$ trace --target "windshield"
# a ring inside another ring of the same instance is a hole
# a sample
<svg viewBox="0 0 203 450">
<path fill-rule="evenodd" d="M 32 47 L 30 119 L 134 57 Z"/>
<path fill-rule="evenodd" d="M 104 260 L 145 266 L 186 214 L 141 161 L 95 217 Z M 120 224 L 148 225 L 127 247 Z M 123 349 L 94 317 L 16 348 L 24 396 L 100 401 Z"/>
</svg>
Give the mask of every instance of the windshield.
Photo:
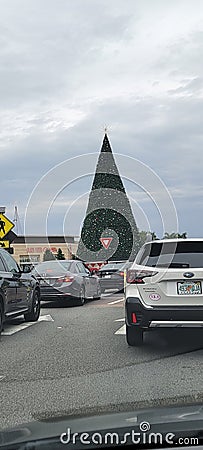
<svg viewBox="0 0 203 450">
<path fill-rule="evenodd" d="M 19 426 L 27 440 L 30 422 L 42 423 L 47 434 L 61 416 L 67 421 L 64 434 L 72 417 L 101 416 L 106 413 L 132 411 L 131 424 L 137 416 L 137 426 L 141 421 L 140 410 L 178 405 L 187 405 L 203 401 L 202 361 L 203 353 L 203 0 L 0 0 L 0 153 L 1 157 L 0 208 L 0 430 Z M 144 430 L 154 430 L 153 412 Z M 167 413 L 162 420 L 167 422 Z"/>
<path fill-rule="evenodd" d="M 182 267 L 201 268 L 203 265 L 203 242 L 192 242 L 170 243 L 155 243 L 151 245 L 150 244 L 146 245 L 142 255 L 137 258 L 137 264 L 149 266 L 153 267 L 160 266 Z"/>
<path fill-rule="evenodd" d="M 125 264 L 123 263 L 118 263 L 116 264 L 107 264 L 103 267 L 102 267 L 101 271 L 104 270 L 102 271 L 109 270 L 120 270 L 120 269 L 125 267 Z"/>
</svg>

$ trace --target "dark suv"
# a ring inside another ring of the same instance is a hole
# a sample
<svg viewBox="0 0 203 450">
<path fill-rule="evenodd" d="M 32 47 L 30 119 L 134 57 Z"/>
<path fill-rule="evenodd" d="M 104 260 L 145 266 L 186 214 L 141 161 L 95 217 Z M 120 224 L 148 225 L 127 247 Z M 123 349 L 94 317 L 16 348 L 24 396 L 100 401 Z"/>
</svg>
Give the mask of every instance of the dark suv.
<svg viewBox="0 0 203 450">
<path fill-rule="evenodd" d="M 113 261 L 109 263 L 104 265 L 97 273 L 97 275 L 100 279 L 101 292 L 103 293 L 108 289 L 114 289 L 116 293 L 117 292 L 123 292 L 124 286 L 124 278 L 125 272 L 132 264 L 132 262 L 120 261 Z"/>
<path fill-rule="evenodd" d="M 23 273 L 14 259 L 6 250 L 0 249 L 0 334 L 2 330 L 4 321 L 20 315 L 24 315 L 25 321 L 37 321 L 40 314 L 40 290 L 38 281 L 30 274 Z"/>
</svg>

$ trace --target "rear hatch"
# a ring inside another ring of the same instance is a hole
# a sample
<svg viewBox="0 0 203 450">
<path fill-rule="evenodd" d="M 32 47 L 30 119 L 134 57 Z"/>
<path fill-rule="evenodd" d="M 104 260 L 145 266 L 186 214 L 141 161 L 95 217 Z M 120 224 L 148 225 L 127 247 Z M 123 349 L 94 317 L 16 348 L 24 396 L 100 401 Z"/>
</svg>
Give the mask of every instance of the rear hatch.
<svg viewBox="0 0 203 450">
<path fill-rule="evenodd" d="M 203 296 L 202 292 L 203 282 L 203 269 L 193 269 L 190 273 L 194 273 L 193 277 L 189 279 L 183 275 L 187 273 L 185 270 L 169 269 L 168 270 L 158 269 L 157 274 L 150 277 L 143 278 L 143 283 L 137 285 L 138 290 L 141 297 L 145 304 L 149 305 L 158 306 L 162 305 L 169 306 L 171 305 L 180 307 L 181 305 L 188 306 L 196 305 L 197 306 L 203 305 Z"/>
<path fill-rule="evenodd" d="M 37 278 L 40 284 L 41 289 L 42 288 L 47 287 L 45 288 L 54 287 L 60 287 L 63 283 L 63 278 L 62 276 L 58 276 L 50 277 L 52 276 L 41 277 L 39 276 L 35 278 Z"/>
<path fill-rule="evenodd" d="M 118 264 L 109 264 L 103 267 L 98 273 L 99 277 L 102 279 L 122 279 L 124 275 L 124 267 L 125 267 L 124 263 L 120 263 Z"/>
<path fill-rule="evenodd" d="M 203 241 L 195 241 L 185 240 L 177 242 L 164 242 L 164 244 L 156 241 L 152 244 L 146 244 L 145 250 L 138 261 L 139 265 L 133 263 L 133 268 L 140 277 L 137 277 L 139 281 L 136 286 L 143 301 L 146 305 L 161 306 L 175 306 L 180 307 L 181 305 L 188 306 L 203 306 Z M 145 263 L 144 267 L 139 262 Z"/>
<path fill-rule="evenodd" d="M 113 270 L 100 271 L 99 276 L 101 277 L 99 278 L 106 279 L 116 279 L 120 276 L 119 272 L 115 269 L 116 270 L 111 269 Z"/>
</svg>

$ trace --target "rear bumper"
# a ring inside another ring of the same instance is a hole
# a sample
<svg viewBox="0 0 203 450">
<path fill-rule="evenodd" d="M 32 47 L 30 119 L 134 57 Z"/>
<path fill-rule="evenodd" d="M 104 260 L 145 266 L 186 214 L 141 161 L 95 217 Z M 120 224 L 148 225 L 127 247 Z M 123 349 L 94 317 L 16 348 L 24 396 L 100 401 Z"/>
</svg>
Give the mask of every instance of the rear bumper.
<svg viewBox="0 0 203 450">
<path fill-rule="evenodd" d="M 57 298 L 62 298 L 69 297 L 69 298 L 73 296 L 73 289 L 69 288 L 69 291 L 66 287 L 66 291 L 65 288 L 63 293 L 62 289 L 58 290 L 50 286 L 51 287 L 41 287 L 40 291 L 41 293 L 41 300 L 46 301 L 46 300 L 48 301 L 53 300 Z"/>
<path fill-rule="evenodd" d="M 118 290 L 116 289 L 122 290 L 124 287 L 124 283 L 123 279 L 119 280 L 115 279 L 110 279 L 100 278 L 99 281 L 100 281 L 100 285 L 102 290 L 109 289 L 113 289 Z"/>
<path fill-rule="evenodd" d="M 126 299 L 125 306 L 126 318 L 126 322 L 128 326 L 139 326 L 143 328 L 170 327 L 203 327 L 203 306 L 181 307 L 151 307 L 149 308 L 144 306 L 140 299 L 135 297 L 130 297 Z M 135 313 L 137 322 L 133 324 L 132 317 L 132 313 Z"/>
</svg>

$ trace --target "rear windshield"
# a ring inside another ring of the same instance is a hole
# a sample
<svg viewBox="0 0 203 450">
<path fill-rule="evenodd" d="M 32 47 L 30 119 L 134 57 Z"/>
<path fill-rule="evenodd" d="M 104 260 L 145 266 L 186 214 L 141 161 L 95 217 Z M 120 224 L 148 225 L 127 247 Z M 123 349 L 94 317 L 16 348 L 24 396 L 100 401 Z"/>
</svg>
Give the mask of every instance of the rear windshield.
<svg viewBox="0 0 203 450">
<path fill-rule="evenodd" d="M 118 263 L 116 264 L 107 264 L 100 269 L 100 271 L 113 270 L 119 270 L 123 268 L 123 269 L 128 266 L 127 265 L 126 263 Z"/>
<path fill-rule="evenodd" d="M 32 274 L 36 275 L 45 274 L 58 274 L 69 271 L 71 266 L 71 263 L 69 262 L 65 262 L 57 261 L 51 262 L 49 261 L 38 265 L 32 270 Z"/>
<path fill-rule="evenodd" d="M 198 268 L 203 268 L 203 242 L 192 242 L 187 241 L 183 242 L 173 242 L 146 244 L 144 247 L 139 253 L 137 257 L 136 263 L 142 265 L 154 267 L 168 267 L 179 268 L 179 267 L 186 268 L 191 267 Z"/>
</svg>

